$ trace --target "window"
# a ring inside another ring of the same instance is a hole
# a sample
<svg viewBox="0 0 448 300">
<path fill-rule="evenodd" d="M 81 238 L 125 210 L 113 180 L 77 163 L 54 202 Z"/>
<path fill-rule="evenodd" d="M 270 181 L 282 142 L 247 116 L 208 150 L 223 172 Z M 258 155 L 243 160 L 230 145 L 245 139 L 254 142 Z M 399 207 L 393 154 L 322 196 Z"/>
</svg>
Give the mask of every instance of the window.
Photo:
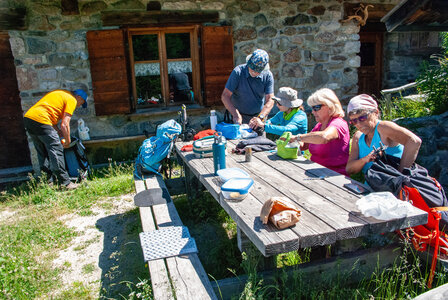
<svg viewBox="0 0 448 300">
<path fill-rule="evenodd" d="M 134 29 L 129 29 L 128 34 L 128 39 L 132 79 L 133 97 L 136 101 L 136 108 L 143 108 L 170 105 L 178 105 L 184 103 L 200 102 L 199 62 L 198 61 L 198 26 L 189 26 L 191 27 L 168 28 Z"/>
<path fill-rule="evenodd" d="M 233 69 L 233 43 L 231 27 L 227 26 L 211 26 L 190 25 L 186 26 L 135 28 L 87 31 L 87 39 L 95 109 L 96 115 L 126 114 L 135 112 L 141 109 L 156 110 L 166 106 L 175 106 L 185 103 L 195 103 L 205 106 L 222 105 L 220 97 L 228 77 Z"/>
</svg>

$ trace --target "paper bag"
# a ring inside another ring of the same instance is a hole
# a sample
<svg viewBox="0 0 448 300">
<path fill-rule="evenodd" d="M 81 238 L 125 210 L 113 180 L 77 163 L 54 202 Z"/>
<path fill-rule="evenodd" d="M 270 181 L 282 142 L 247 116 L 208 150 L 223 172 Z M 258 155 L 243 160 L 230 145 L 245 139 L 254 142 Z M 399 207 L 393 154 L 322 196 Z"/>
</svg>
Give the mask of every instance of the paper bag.
<svg viewBox="0 0 448 300">
<path fill-rule="evenodd" d="M 264 225 L 270 221 L 279 229 L 283 229 L 291 226 L 298 222 L 300 217 L 301 213 L 289 199 L 284 197 L 273 197 L 265 202 L 261 210 L 260 217 Z"/>
</svg>

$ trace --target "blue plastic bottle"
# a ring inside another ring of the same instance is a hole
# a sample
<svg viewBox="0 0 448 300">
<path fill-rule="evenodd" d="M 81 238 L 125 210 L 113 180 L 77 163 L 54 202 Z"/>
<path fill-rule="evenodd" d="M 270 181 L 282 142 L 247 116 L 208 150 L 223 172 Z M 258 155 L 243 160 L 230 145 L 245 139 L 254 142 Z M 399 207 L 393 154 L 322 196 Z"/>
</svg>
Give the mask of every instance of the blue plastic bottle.
<svg viewBox="0 0 448 300">
<path fill-rule="evenodd" d="M 225 151 L 226 147 L 225 143 L 223 141 L 222 133 L 220 132 L 219 131 L 218 135 L 215 135 L 214 140 L 213 147 L 212 145 L 213 152 L 214 170 L 214 174 L 217 175 L 217 171 L 220 169 L 225 169 L 226 167 Z"/>
</svg>

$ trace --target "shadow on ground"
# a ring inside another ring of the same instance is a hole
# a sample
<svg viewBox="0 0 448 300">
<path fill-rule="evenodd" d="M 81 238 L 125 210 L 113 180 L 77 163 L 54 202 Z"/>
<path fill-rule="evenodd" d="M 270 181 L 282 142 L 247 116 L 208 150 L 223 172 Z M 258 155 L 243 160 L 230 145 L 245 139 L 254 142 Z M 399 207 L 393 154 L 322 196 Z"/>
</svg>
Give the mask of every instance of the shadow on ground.
<svg viewBox="0 0 448 300">
<path fill-rule="evenodd" d="M 141 232 L 141 226 L 138 209 L 135 209 L 128 212 L 109 216 L 99 219 L 96 224 L 97 228 L 104 233 L 104 237 L 103 250 L 99 258 L 99 266 L 102 270 L 101 283 L 100 298 L 115 299 L 119 299 L 128 298 L 130 291 L 128 285 L 135 286 L 140 280 L 149 278 L 149 274 L 144 262 L 139 237 L 139 232 Z"/>
</svg>

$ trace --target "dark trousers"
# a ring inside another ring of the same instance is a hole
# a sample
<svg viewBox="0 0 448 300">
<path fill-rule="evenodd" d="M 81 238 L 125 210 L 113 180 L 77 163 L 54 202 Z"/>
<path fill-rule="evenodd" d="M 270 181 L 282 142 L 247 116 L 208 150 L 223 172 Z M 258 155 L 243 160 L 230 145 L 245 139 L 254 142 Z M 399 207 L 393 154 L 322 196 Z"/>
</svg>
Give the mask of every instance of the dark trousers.
<svg viewBox="0 0 448 300">
<path fill-rule="evenodd" d="M 47 173 L 52 181 L 56 181 L 60 184 L 64 185 L 68 185 L 70 182 L 69 176 L 66 169 L 64 155 L 64 151 L 57 132 L 51 125 L 42 124 L 28 118 L 24 118 L 24 123 L 25 127 L 32 140 L 38 155 L 38 159 L 41 170 Z"/>
</svg>

